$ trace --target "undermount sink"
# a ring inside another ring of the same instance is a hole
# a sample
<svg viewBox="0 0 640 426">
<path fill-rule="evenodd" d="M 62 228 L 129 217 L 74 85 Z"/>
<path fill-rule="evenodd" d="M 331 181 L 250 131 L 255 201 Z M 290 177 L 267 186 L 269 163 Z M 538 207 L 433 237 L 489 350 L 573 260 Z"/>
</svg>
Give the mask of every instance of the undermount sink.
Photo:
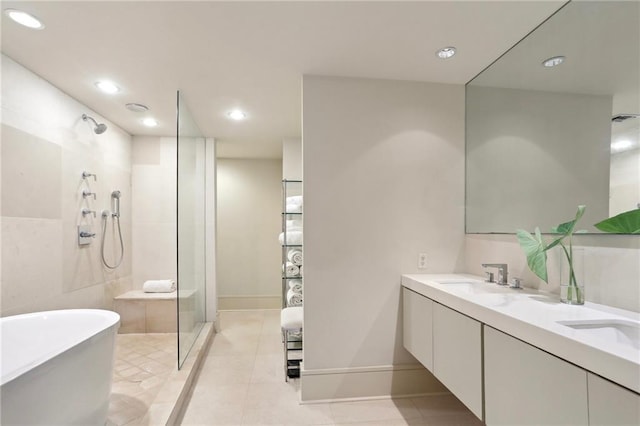
<svg viewBox="0 0 640 426">
<path fill-rule="evenodd" d="M 447 286 L 453 291 L 460 291 L 477 294 L 498 293 L 503 293 L 506 286 L 501 286 L 496 284 L 489 286 L 480 286 L 485 282 L 477 279 L 460 277 L 460 278 L 437 279 L 433 282 Z"/>
<path fill-rule="evenodd" d="M 489 306 L 499 306 L 504 304 L 509 300 L 508 294 L 505 294 L 505 286 L 501 286 L 496 284 L 488 285 L 483 285 L 483 281 L 471 278 L 459 277 L 461 278 L 455 278 L 437 279 L 433 282 L 446 286 L 454 294 L 463 295 L 467 295 L 471 297 L 476 301 Z"/>
<path fill-rule="evenodd" d="M 626 346 L 630 346 L 636 349 L 640 349 L 640 323 L 638 322 L 616 319 L 604 319 L 600 320 L 578 320 L 556 321 L 560 324 L 591 335 L 600 339 L 605 339 L 609 341 L 613 341 Z"/>
<path fill-rule="evenodd" d="M 450 285 L 462 288 L 470 288 L 474 285 L 481 283 L 482 281 L 469 278 L 449 278 L 447 279 L 439 279 L 433 281 L 439 284 Z"/>
</svg>

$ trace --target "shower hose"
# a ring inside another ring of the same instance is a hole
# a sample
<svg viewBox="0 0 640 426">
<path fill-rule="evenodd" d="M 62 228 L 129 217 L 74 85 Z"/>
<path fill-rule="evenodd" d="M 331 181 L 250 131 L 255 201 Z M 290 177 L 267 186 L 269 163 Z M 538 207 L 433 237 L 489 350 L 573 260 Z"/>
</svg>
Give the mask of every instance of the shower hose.
<svg viewBox="0 0 640 426">
<path fill-rule="evenodd" d="M 107 220 L 107 216 L 103 216 L 103 224 L 101 250 L 101 255 L 103 263 L 107 268 L 111 269 L 115 269 L 119 267 L 122 262 L 124 253 L 124 247 L 123 240 L 119 218 L 118 216 L 113 216 L 114 220 L 118 230 L 120 245 L 120 255 L 118 260 L 116 264 L 112 266 L 106 260 L 104 251 L 106 238 Z"/>
</svg>

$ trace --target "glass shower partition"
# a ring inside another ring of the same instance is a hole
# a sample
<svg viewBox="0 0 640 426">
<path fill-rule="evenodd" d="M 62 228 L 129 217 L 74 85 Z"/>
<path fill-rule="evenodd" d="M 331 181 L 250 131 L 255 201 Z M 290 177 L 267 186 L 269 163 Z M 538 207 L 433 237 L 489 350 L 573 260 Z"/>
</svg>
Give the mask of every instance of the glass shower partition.
<svg viewBox="0 0 640 426">
<path fill-rule="evenodd" d="M 177 238 L 178 340 L 178 368 L 182 366 L 205 321 L 205 170 L 205 139 L 188 109 L 179 90 L 177 96 Z"/>
</svg>

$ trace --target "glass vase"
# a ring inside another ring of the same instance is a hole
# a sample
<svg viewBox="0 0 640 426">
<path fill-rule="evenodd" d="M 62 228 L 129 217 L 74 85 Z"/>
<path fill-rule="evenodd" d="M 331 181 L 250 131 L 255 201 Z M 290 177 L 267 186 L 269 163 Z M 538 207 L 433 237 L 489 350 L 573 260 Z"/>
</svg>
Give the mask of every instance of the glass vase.
<svg viewBox="0 0 640 426">
<path fill-rule="evenodd" d="M 562 303 L 574 305 L 583 305 L 585 302 L 585 289 L 584 256 L 584 248 L 577 248 L 567 248 L 571 256 L 571 262 L 564 256 L 561 269 L 560 294 L 560 298 Z"/>
</svg>

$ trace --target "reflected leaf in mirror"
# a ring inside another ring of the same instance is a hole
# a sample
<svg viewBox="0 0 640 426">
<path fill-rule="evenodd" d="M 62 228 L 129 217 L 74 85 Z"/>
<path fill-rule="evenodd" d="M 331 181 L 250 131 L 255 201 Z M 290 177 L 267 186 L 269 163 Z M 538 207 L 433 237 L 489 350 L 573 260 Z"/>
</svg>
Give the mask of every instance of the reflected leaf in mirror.
<svg viewBox="0 0 640 426">
<path fill-rule="evenodd" d="M 622 234 L 640 234 L 640 208 L 624 212 L 599 222 L 594 225 L 596 228 L 604 232 Z"/>
</svg>

